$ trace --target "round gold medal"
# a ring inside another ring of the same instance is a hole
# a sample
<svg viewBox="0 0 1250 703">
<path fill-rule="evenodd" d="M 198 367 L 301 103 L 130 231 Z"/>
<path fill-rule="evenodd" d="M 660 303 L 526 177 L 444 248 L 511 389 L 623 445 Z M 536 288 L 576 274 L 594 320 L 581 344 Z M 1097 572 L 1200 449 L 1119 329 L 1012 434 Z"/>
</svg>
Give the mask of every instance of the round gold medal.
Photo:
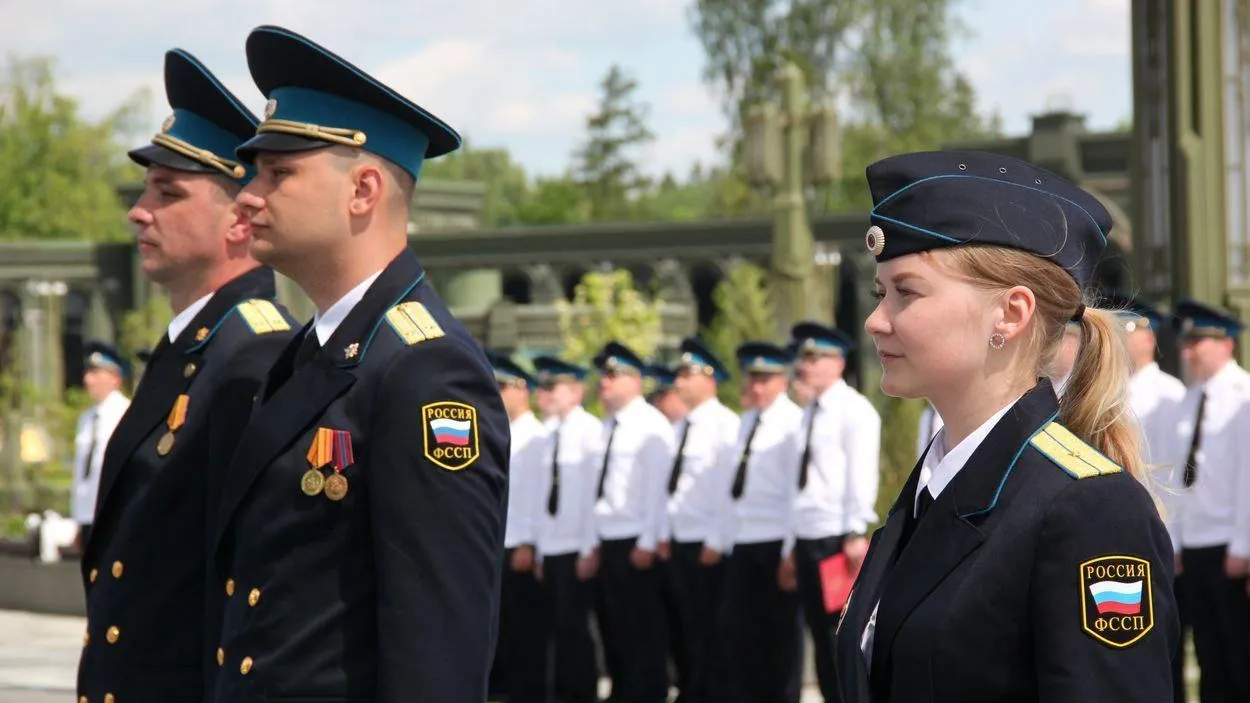
<svg viewBox="0 0 1250 703">
<path fill-rule="evenodd" d="M 336 473 L 326 478 L 324 488 L 326 497 L 334 501 L 342 500 L 346 495 L 348 491 L 348 484 L 347 479 L 338 473 Z"/>
<path fill-rule="evenodd" d="M 314 496 L 321 492 L 325 482 L 322 473 L 317 469 L 310 469 L 304 473 L 301 482 L 301 489 L 303 493 L 309 496 Z"/>
<path fill-rule="evenodd" d="M 173 432 L 166 432 L 160 439 L 157 444 L 157 454 L 163 457 L 169 454 L 173 447 L 175 440 L 175 436 Z"/>
</svg>

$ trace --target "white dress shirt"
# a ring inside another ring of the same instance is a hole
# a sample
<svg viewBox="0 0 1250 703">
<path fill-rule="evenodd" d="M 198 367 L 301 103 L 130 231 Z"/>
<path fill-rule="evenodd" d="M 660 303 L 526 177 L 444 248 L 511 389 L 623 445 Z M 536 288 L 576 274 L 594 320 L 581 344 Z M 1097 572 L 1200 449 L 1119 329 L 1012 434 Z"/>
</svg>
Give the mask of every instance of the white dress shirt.
<svg viewBox="0 0 1250 703">
<path fill-rule="evenodd" d="M 1148 465 L 1155 464 L 1162 459 L 1158 450 L 1163 449 L 1163 438 L 1175 431 L 1175 427 L 1180 418 L 1178 414 L 1181 403 L 1186 393 L 1186 388 L 1180 380 L 1161 370 L 1157 363 L 1152 362 L 1133 373 L 1130 381 L 1129 396 L 1130 406 L 1138 421 L 1141 434 L 1143 452 Z"/>
<path fill-rule="evenodd" d="M 795 484 L 794 529 L 799 539 L 817 539 L 852 533 L 863 534 L 876 519 L 875 506 L 879 482 L 880 417 L 870 401 L 840 379 L 805 410 L 803 426 L 797 439 L 800 464 L 814 410 L 815 424 L 810 435 L 811 448 L 807 484 L 801 492 Z"/>
<path fill-rule="evenodd" d="M 543 466 L 541 461 L 546 453 L 547 430 L 532 412 L 526 412 L 510 422 L 510 450 L 508 499 L 505 534 L 505 548 L 536 544 L 536 526 L 539 510 L 537 486 Z"/>
<path fill-rule="evenodd" d="M 800 433 L 804 411 L 783 392 L 764 411 L 752 410 L 743 415 L 731 462 L 730 493 L 751 429 L 759 416 L 759 424 L 751 441 L 741 498 L 730 500 L 733 520 L 729 521 L 730 532 L 721 539 L 724 544 L 750 544 L 783 540 L 783 554 L 788 555 L 793 547 L 792 520 L 793 495 L 797 481 L 802 439 Z"/>
<path fill-rule="evenodd" d="M 599 469 L 606 469 L 603 495 L 594 506 L 599 537 L 605 540 L 637 538 L 637 547 L 652 552 L 666 531 L 666 486 L 676 446 L 672 427 L 663 414 L 639 396 L 633 400 L 604 423 L 604 446 L 609 452 L 605 463 L 601 452 Z"/>
<path fill-rule="evenodd" d="M 719 552 L 725 552 L 729 546 L 721 541 L 728 530 L 722 523 L 729 518 L 728 502 L 736 465 L 732 463 L 732 455 L 739 432 L 739 417 L 714 397 L 693 408 L 674 429 L 678 448 L 686 432 L 681 469 L 676 489 L 668 498 L 667 507 L 672 539 L 681 542 L 703 542 L 706 546 Z"/>
<path fill-rule="evenodd" d="M 541 469 L 536 483 L 539 504 L 538 535 L 539 555 L 560 555 L 576 553 L 583 557 L 590 557 L 598 542 L 594 511 L 599 468 L 602 460 L 603 423 L 579 405 L 563 418 L 550 418 L 546 424 L 552 440 L 545 443 Z M 546 512 L 553 478 L 552 465 L 555 459 L 559 475 L 556 515 Z M 554 454 L 557 440 L 558 456 Z"/>
<path fill-rule="evenodd" d="M 360 283 L 332 305 L 324 312 L 316 311 L 312 323 L 318 339 L 319 344 L 324 346 L 330 339 L 337 328 L 363 298 L 369 288 L 380 275 L 382 271 L 378 271 Z"/>
<path fill-rule="evenodd" d="M 938 431 L 921 468 L 916 491 L 913 497 L 913 517 L 916 513 L 920 494 L 927 488 L 935 500 L 955 477 L 1009 409 L 1013 408 L 1018 399 L 998 411 L 952 449 L 947 450 L 947 434 L 944 427 Z M 861 650 L 870 668 L 879 600 L 866 624 L 861 637 Z"/>
<path fill-rule="evenodd" d="M 1227 545 L 1229 555 L 1245 558 L 1250 556 L 1250 401 L 1250 375 L 1231 360 L 1207 382 L 1190 389 L 1181 402 L 1173 430 L 1166 438 L 1166 464 L 1156 473 L 1165 483 L 1167 521 L 1175 548 L 1200 548 Z M 1200 397 L 1205 389 L 1206 399 L 1200 445 L 1196 457 L 1196 479 L 1192 487 L 1184 488 L 1183 479 L 1185 466 L 1196 423 Z"/>
<path fill-rule="evenodd" d="M 173 317 L 167 328 L 167 332 L 168 338 L 171 343 L 177 340 L 178 336 L 188 327 L 198 313 L 206 306 L 213 296 L 212 292 L 195 301 L 185 309 Z"/>
<path fill-rule="evenodd" d="M 119 391 L 114 391 L 98 404 L 81 414 L 78 419 L 75 440 L 75 456 L 72 483 L 71 518 L 81 525 L 93 524 L 103 458 L 108 441 L 130 404 L 130 400 Z"/>
</svg>

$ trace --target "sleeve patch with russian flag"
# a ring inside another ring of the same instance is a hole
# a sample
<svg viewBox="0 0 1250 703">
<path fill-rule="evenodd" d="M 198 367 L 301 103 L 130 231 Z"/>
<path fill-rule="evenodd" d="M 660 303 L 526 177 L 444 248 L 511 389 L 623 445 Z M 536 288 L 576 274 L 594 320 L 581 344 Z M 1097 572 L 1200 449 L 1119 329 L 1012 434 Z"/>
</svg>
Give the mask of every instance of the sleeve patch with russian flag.
<svg viewBox="0 0 1250 703">
<path fill-rule="evenodd" d="M 477 412 L 474 406 L 452 401 L 440 401 L 423 405 L 421 412 L 423 428 L 424 456 L 438 466 L 450 471 L 459 471 L 473 464 L 479 456 L 479 446 Z"/>
<path fill-rule="evenodd" d="M 1082 605 L 1082 626 L 1084 631 L 1098 641 L 1114 648 L 1125 648 L 1137 642 L 1153 628 L 1153 600 L 1151 590 L 1151 570 L 1149 561 L 1136 557 L 1117 555 L 1096 558 L 1082 563 L 1079 568 Z"/>
</svg>

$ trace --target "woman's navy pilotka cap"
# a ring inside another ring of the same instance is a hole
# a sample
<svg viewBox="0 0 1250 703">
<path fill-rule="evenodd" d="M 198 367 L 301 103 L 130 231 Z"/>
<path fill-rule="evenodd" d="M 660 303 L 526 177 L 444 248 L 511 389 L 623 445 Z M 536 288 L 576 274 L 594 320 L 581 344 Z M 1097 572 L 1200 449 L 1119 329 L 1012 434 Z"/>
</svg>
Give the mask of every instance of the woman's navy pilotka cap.
<svg viewBox="0 0 1250 703">
<path fill-rule="evenodd" d="M 865 243 L 878 262 L 924 251 L 967 244 L 995 245 L 1024 251 L 1057 263 L 1084 289 L 1093 279 L 1096 266 L 1105 249 L 1113 222 L 1110 214 L 1096 198 L 1078 186 L 1050 172 L 1015 158 L 979 152 L 936 151 L 904 154 L 883 159 L 868 166 L 866 172 L 874 204 Z"/>
<path fill-rule="evenodd" d="M 160 132 L 154 136 L 150 144 L 131 150 L 128 154 L 132 161 L 146 168 L 154 164 L 181 171 L 204 173 L 219 173 L 245 184 L 253 174 L 253 170 L 236 161 L 235 150 L 255 133 L 258 120 L 206 67 L 193 56 L 178 48 L 165 53 L 164 78 L 167 97 L 172 113 L 165 121 Z"/>
<path fill-rule="evenodd" d="M 239 159 L 251 163 L 259 151 L 296 152 L 339 144 L 362 149 L 392 162 L 417 179 L 424 160 L 454 151 L 461 145 L 460 135 L 443 121 L 342 58 L 301 35 L 277 26 L 256 27 L 245 42 L 249 68 L 256 86 L 268 100 L 263 120 L 253 137 L 237 149 Z"/>
<path fill-rule="evenodd" d="M 1230 311 L 1193 300 L 1182 300 L 1177 303 L 1173 311 L 1174 317 L 1179 321 L 1181 334 L 1185 337 L 1197 338 L 1204 337 L 1237 339 L 1243 327 L 1242 322 Z"/>
</svg>

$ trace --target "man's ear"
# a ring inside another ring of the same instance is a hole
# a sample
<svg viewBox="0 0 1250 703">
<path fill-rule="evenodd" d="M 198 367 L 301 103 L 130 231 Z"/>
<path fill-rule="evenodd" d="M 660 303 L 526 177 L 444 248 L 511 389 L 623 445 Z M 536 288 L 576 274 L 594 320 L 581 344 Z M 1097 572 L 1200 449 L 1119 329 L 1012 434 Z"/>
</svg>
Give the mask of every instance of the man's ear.
<svg viewBox="0 0 1250 703">
<path fill-rule="evenodd" d="M 349 204 L 349 212 L 354 216 L 362 216 L 374 211 L 381 200 L 384 190 L 384 175 L 380 167 L 370 163 L 362 163 L 353 169 L 351 175 L 353 182 L 354 191 Z"/>
</svg>

